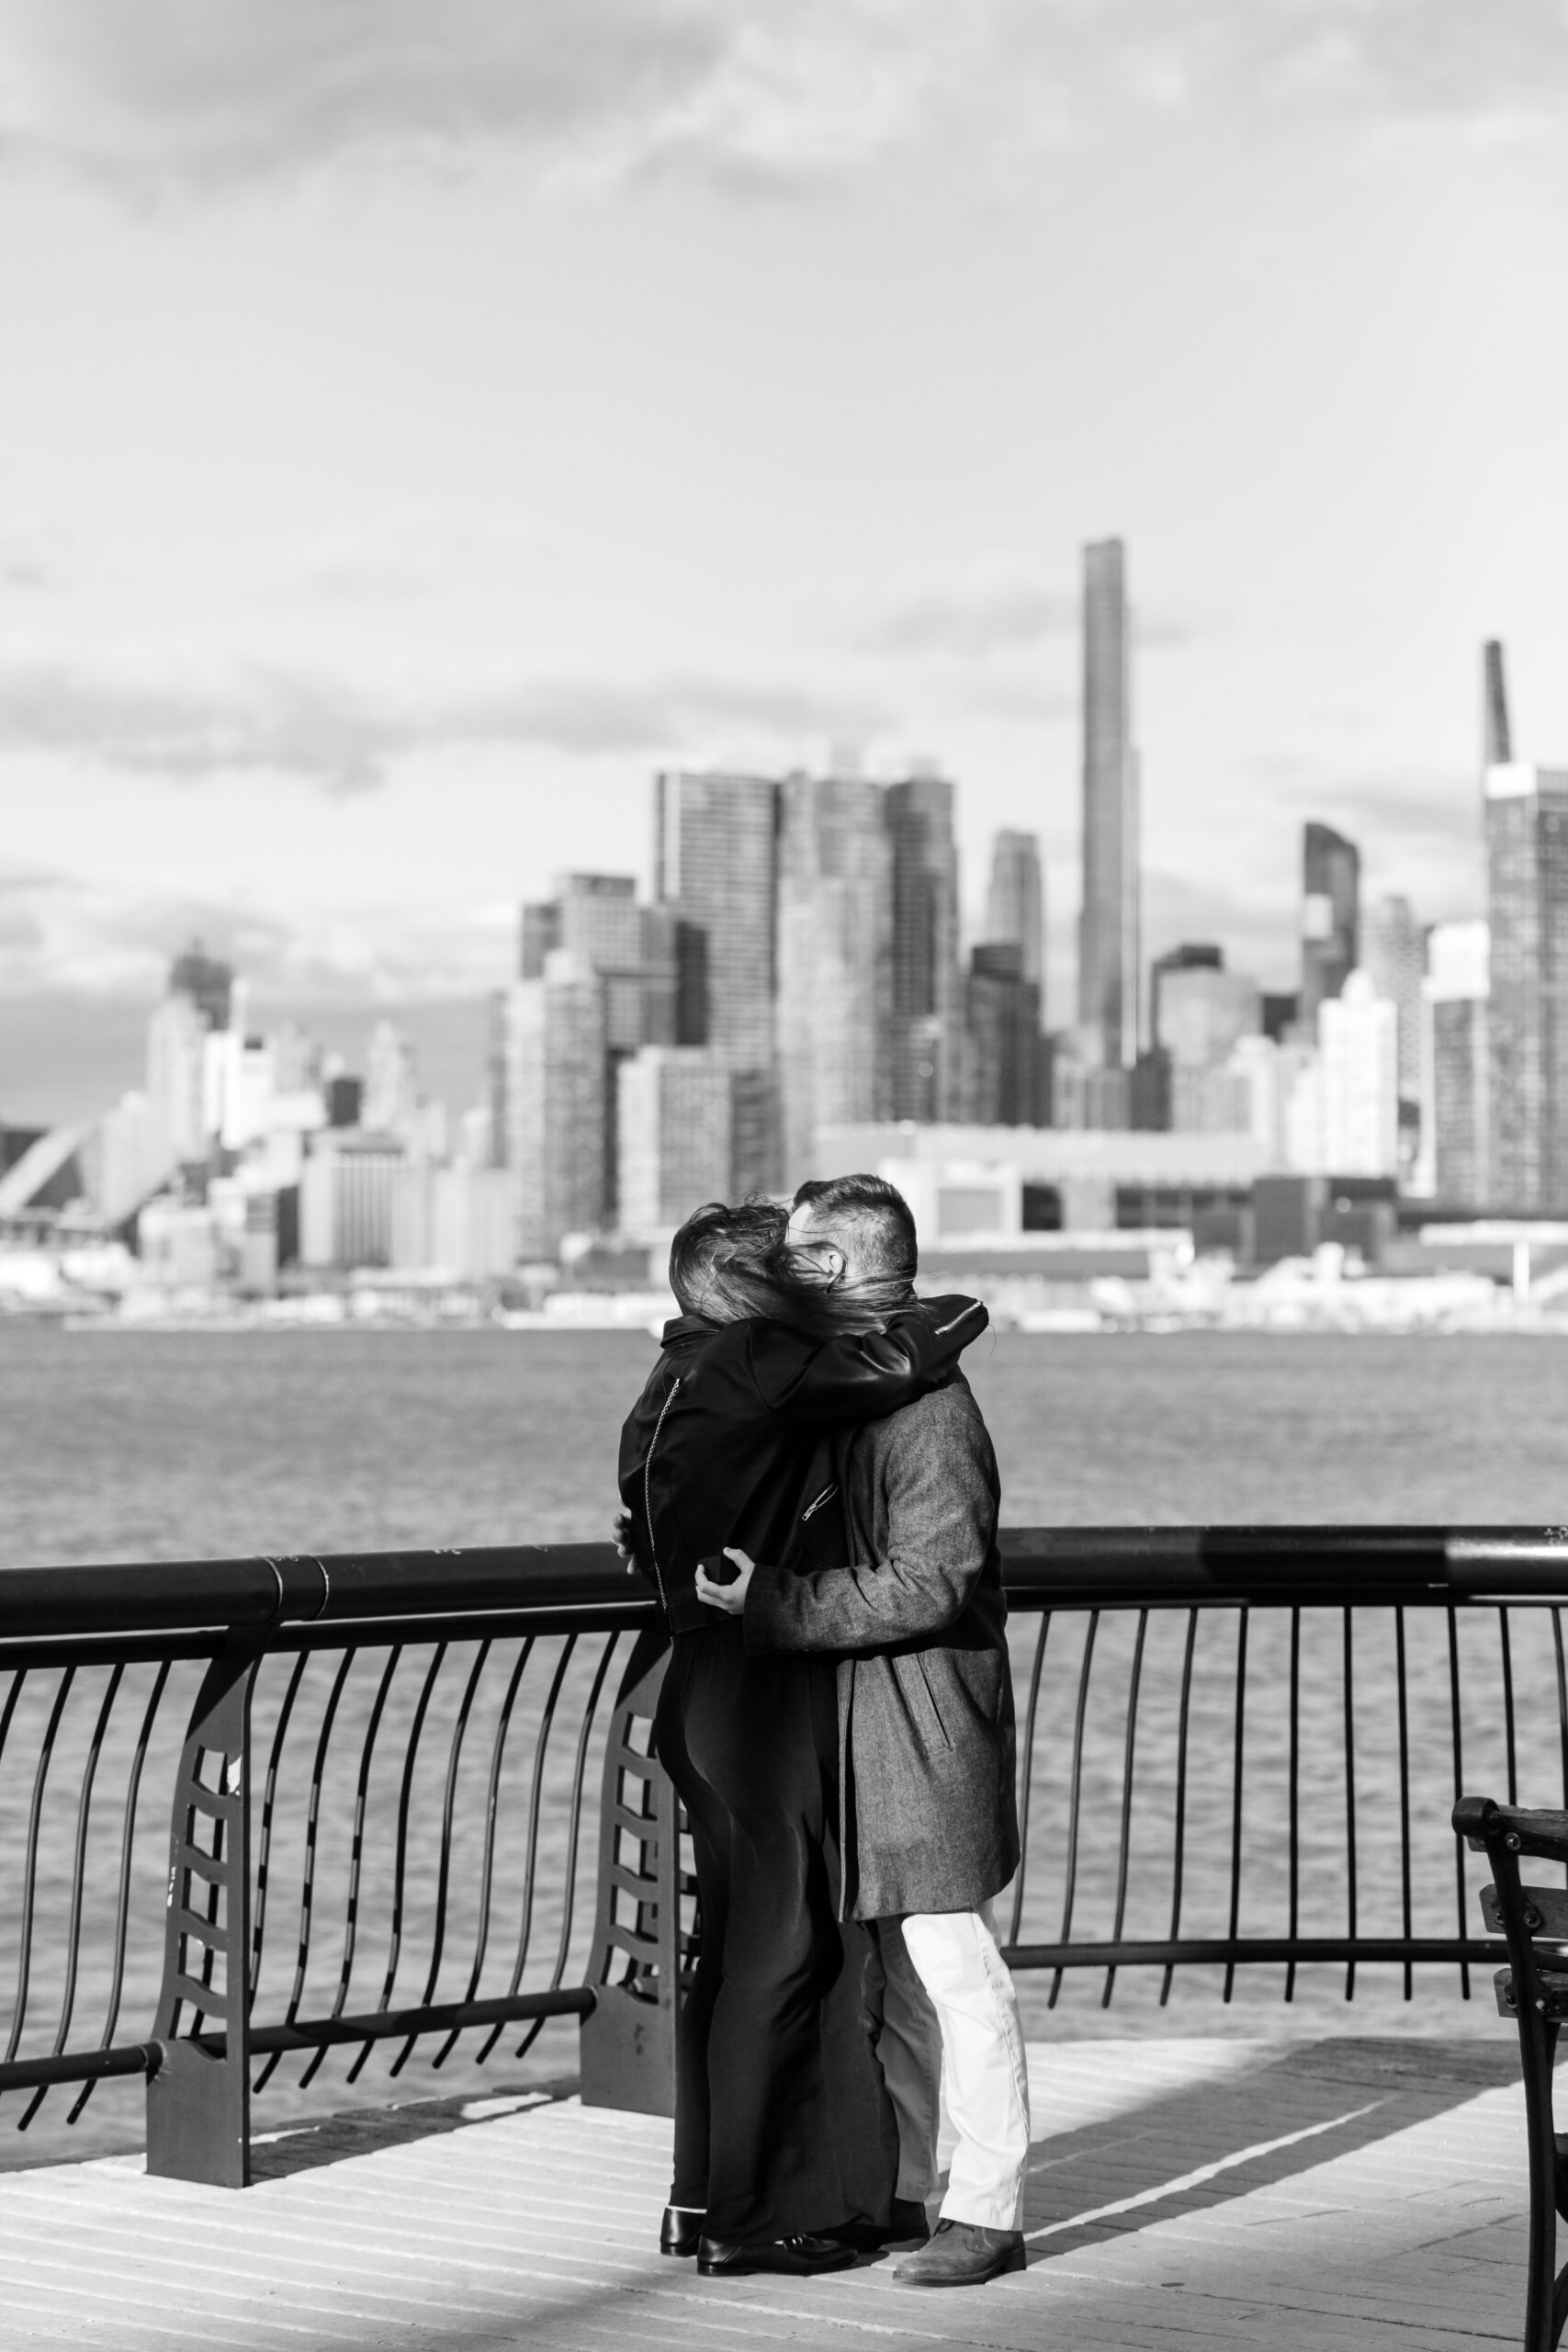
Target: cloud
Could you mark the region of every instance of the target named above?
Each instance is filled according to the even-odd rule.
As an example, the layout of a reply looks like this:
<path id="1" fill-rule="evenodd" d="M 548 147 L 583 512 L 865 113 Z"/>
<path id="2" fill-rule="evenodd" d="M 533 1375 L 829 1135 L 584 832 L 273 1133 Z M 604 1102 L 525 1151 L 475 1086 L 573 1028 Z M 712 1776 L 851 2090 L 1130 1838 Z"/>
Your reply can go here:
<path id="1" fill-rule="evenodd" d="M 1077 639 L 1082 623 L 1078 591 L 1021 579 L 949 583 L 919 589 L 889 605 L 879 616 L 848 633 L 857 650 L 880 656 L 978 661 L 1031 651 L 1058 639 Z M 1134 618 L 1137 645 L 1146 650 L 1184 644 L 1213 625 L 1195 615 L 1145 606 L 1134 597 Z"/>
<path id="2" fill-rule="evenodd" d="M 439 171 L 498 152 L 592 181 L 684 165 L 755 185 L 805 183 L 852 168 L 901 135 L 919 116 L 969 36 L 937 0 L 0 0 L 0 67 L 9 92 L 0 114 L 0 141 L 14 155 L 39 157 L 144 195 L 276 180 L 344 161 L 422 161 Z"/>
<path id="3" fill-rule="evenodd" d="M 255 665 L 199 683 L 52 662 L 0 662 L 0 749 L 83 759 L 189 785 L 236 773 L 288 775 L 333 797 L 380 787 L 400 761 L 418 752 L 493 744 L 527 746 L 579 755 L 674 756 L 721 741 L 797 745 L 805 736 L 875 733 L 884 718 L 861 697 L 821 695 L 790 685 L 680 673 L 643 682 L 565 678 L 483 684 L 400 698 L 375 695 L 334 678 Z"/>

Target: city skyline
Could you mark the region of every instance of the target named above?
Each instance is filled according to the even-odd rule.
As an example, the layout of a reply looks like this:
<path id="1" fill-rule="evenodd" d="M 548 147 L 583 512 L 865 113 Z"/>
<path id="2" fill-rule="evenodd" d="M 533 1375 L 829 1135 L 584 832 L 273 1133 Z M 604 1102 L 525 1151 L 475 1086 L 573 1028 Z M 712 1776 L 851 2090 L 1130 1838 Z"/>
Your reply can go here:
<path id="1" fill-rule="evenodd" d="M 1136 552 L 1147 948 L 1223 935 L 1260 973 L 1291 917 L 1292 839 L 1309 815 L 1390 854 L 1367 887 L 1403 888 L 1433 917 L 1479 906 L 1472 645 L 1503 636 L 1529 688 L 1518 734 L 1548 760 L 1568 739 L 1557 401 L 1568 327 L 1548 301 L 1563 216 L 1562 34 L 1535 9 L 1426 10 L 1419 36 L 1348 5 L 1101 10 L 710 6 L 651 13 L 634 58 L 603 0 L 541 23 L 457 1 L 439 84 L 396 20 L 341 0 L 305 33 L 226 4 L 224 40 L 195 50 L 183 11 L 139 0 L 107 19 L 63 5 L 0 17 L 11 117 L 0 254 L 15 300 L 0 415 L 0 1068 L 14 1069 L 23 1002 L 56 1061 L 73 1052 L 82 1007 L 154 996 L 164 959 L 195 929 L 243 961 L 266 1004 L 336 1006 L 479 994 L 509 933 L 511 904 L 572 865 L 645 867 L 644 779 L 656 767 L 825 768 L 827 741 L 861 737 L 885 774 L 928 752 L 960 783 L 964 901 L 973 915 L 998 827 L 1041 834 L 1056 949 L 1046 996 L 1064 1004 L 1077 861 L 1076 549 L 1115 534 Z"/>

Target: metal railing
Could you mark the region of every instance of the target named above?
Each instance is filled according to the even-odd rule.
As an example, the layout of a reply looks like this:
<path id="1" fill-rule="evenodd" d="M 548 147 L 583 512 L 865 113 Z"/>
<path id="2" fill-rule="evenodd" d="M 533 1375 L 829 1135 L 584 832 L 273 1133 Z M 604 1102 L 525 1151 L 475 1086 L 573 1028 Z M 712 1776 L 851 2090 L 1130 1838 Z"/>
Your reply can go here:
<path id="1" fill-rule="evenodd" d="M 308 2083 L 332 2047 L 356 2044 L 350 2080 L 380 2041 L 443 2066 L 463 2035 L 481 2063 L 517 2027 L 519 2055 L 550 2016 L 580 2017 L 584 2098 L 662 2112 L 671 2100 L 674 2014 L 697 1927 L 673 1798 L 649 1749 L 663 1655 L 649 1600 L 606 1545 L 11 1571 L 0 1577 L 0 1981 L 14 1987 L 0 2076 L 26 2127 L 53 2086 L 73 2087 L 73 2121 L 105 2076 L 146 2076 L 151 2167 L 238 2185 L 248 2177 L 249 2101 L 293 2052 Z M 1288 2000 L 1304 1966 L 1341 1963 L 1349 1998 L 1360 1966 L 1383 1962 L 1455 1967 L 1462 1994 L 1489 1945 L 1470 1928 L 1464 1850 L 1448 1819 L 1468 1775 L 1568 1803 L 1568 1701 L 1560 1608 L 1568 1599 L 1568 1530 L 1307 1529 L 1011 1530 L 1003 1540 L 1019 1701 L 1023 1862 L 1004 1912 L 1014 1969 L 1048 1972 L 1053 2003 L 1071 1972 L 1101 1971 L 1106 2003 L 1123 1970 L 1156 1970 L 1163 2002 L 1179 1969 L 1218 1966 L 1228 2000 L 1239 1968 L 1276 1964 Z"/>

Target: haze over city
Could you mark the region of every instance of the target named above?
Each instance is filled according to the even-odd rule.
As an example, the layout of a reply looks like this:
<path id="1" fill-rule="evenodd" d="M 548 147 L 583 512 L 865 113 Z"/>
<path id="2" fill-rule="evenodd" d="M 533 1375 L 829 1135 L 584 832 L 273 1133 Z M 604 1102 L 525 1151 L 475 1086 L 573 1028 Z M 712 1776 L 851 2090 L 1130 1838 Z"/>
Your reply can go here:
<path id="1" fill-rule="evenodd" d="M 1523 754 L 1568 756 L 1561 426 L 1568 329 L 1550 295 L 1565 197 L 1561 115 L 1568 28 L 1540 7 L 1213 6 L 1170 17 L 1148 6 L 677 7 L 447 8 L 436 54 L 415 12 L 323 5 L 303 18 L 218 6 L 199 38 L 175 6 L 101 10 L 0 6 L 6 85 L 0 236 L 12 318 L 0 403 L 0 1107 L 16 1119 L 82 1116 L 138 1073 L 142 1025 L 175 951 L 197 932 L 251 975 L 258 1001 L 361 1039 L 377 1005 L 422 1003 L 426 1076 L 458 1101 L 471 1091 L 475 1000 L 511 968 L 516 909 L 566 866 L 647 871 L 649 775 L 671 762 L 787 771 L 853 739 L 885 775 L 929 753 L 958 782 L 965 910 L 976 917 L 997 826 L 1037 830 L 1046 856 L 1051 1019 L 1070 1015 L 1077 888 L 1077 563 L 1085 540 L 1125 537 L 1137 620 L 1147 948 L 1214 937 L 1269 986 L 1292 984 L 1300 822 L 1318 817 L 1361 843 L 1369 888 L 1406 890 L 1428 922 L 1482 909 L 1476 645 L 1506 639 Z"/>

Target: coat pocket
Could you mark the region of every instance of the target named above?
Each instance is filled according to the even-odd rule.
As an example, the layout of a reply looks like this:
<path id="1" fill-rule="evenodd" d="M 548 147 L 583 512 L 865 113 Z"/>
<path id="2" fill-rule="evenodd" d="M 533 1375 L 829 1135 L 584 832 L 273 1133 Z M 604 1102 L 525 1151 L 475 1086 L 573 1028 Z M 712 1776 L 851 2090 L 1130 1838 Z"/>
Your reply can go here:
<path id="1" fill-rule="evenodd" d="M 933 1682 L 923 1653 L 917 1651 L 912 1656 L 936 1731 L 944 1746 L 951 1749 L 953 1744 L 946 1724 Z"/>

